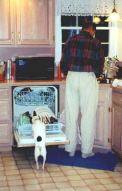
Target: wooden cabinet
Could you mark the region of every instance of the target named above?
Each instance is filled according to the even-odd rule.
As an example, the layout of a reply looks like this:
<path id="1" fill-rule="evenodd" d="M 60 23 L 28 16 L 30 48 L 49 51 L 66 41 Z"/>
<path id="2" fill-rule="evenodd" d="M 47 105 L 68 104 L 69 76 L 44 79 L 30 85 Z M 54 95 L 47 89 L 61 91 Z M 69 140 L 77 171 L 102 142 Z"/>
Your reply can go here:
<path id="1" fill-rule="evenodd" d="M 12 0 L 0 0 L 0 45 L 14 45 L 15 41 L 14 42 L 15 37 L 14 26 L 15 23 L 13 22 L 15 21 L 14 18 L 14 1 Z"/>
<path id="2" fill-rule="evenodd" d="M 17 44 L 25 45 L 30 44 L 34 44 L 38 45 L 45 44 L 53 44 L 53 40 L 54 20 L 54 11 L 53 6 L 54 8 L 53 0 L 25 0 L 20 0 L 22 1 L 17 1 Z"/>
<path id="3" fill-rule="evenodd" d="M 99 95 L 97 111 L 96 118 L 96 125 L 95 136 L 94 147 L 102 148 L 107 149 L 111 149 L 111 112 L 112 102 L 111 104 L 112 96 L 112 89 L 109 87 L 111 86 L 106 84 L 102 85 L 103 84 L 99 85 Z"/>
<path id="4" fill-rule="evenodd" d="M 27 45 L 38 46 L 44 46 L 48 45 L 52 46 L 54 42 L 54 0 L 24 0 L 1 0 L 0 3 L 0 45 L 23 46 Z"/>
<path id="5" fill-rule="evenodd" d="M 12 148 L 12 115 L 11 98 L 11 91 L 9 87 L 7 88 L 1 88 L 0 86 L 0 151 L 2 151 L 11 150 Z"/>
<path id="6" fill-rule="evenodd" d="M 120 88 L 113 88 L 112 99 L 112 109 L 113 107 L 112 112 L 112 149 L 116 152 L 122 157 L 122 88 L 118 87 Z"/>

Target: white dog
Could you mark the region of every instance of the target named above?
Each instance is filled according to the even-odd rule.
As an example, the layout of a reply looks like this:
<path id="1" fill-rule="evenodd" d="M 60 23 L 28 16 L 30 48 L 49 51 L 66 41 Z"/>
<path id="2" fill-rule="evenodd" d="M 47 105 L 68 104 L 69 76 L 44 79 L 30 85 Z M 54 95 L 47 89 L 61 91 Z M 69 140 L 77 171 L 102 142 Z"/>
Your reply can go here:
<path id="1" fill-rule="evenodd" d="M 44 123 L 39 120 L 41 119 L 37 116 L 33 116 L 32 119 L 32 133 L 34 137 L 35 145 L 35 152 L 34 150 L 36 165 L 37 169 L 39 169 L 38 161 L 38 157 L 41 155 L 43 158 L 43 163 L 42 170 L 44 170 L 45 163 L 46 159 L 46 145 L 45 147 L 46 139 L 46 127 Z"/>

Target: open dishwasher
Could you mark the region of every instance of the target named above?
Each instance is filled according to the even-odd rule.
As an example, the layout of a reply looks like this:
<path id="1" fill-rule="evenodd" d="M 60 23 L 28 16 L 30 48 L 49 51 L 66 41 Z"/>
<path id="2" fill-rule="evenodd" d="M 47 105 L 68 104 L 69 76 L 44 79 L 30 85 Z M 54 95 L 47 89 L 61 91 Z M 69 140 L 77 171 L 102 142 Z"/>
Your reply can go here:
<path id="1" fill-rule="evenodd" d="M 36 111 L 37 115 L 44 119 L 42 120 L 47 120 L 46 125 L 46 145 L 54 145 L 69 144 L 69 141 L 68 141 L 66 136 L 62 129 L 63 129 L 63 125 L 60 121 L 60 112 L 59 114 L 58 109 L 59 95 L 58 97 L 59 91 L 59 87 L 55 85 L 53 86 L 23 86 L 13 87 L 13 127 L 14 137 L 17 144 L 17 147 L 27 147 L 34 146 L 34 139 L 32 135 L 32 132 L 31 127 L 32 127 L 30 119 L 33 115 L 33 111 Z"/>

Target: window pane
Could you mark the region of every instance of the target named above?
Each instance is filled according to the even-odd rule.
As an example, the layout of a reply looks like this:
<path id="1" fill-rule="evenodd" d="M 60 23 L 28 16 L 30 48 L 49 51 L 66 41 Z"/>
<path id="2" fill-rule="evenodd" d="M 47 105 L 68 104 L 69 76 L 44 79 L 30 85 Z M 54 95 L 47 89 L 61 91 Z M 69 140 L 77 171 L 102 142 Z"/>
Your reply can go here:
<path id="1" fill-rule="evenodd" d="M 109 30 L 96 30 L 95 37 L 97 39 L 101 42 L 109 42 Z"/>
<path id="2" fill-rule="evenodd" d="M 104 48 L 104 53 L 105 57 L 108 56 L 109 45 L 107 44 L 102 44 L 103 50 Z"/>
<path id="3" fill-rule="evenodd" d="M 68 38 L 77 34 L 77 30 L 62 30 L 62 41 L 63 43 L 66 42 L 66 41 Z"/>
<path id="4" fill-rule="evenodd" d="M 63 53 L 64 44 L 62 46 L 62 51 Z"/>
<path id="5" fill-rule="evenodd" d="M 92 16 L 78 16 L 78 26 L 81 26 L 82 27 L 85 21 L 86 22 L 90 21 L 91 23 L 92 20 Z"/>
<path id="6" fill-rule="evenodd" d="M 76 16 L 61 16 L 61 26 L 76 26 Z"/>
<path id="7" fill-rule="evenodd" d="M 104 26 L 104 27 L 108 26 L 108 22 L 106 22 L 104 21 L 108 18 L 106 17 L 99 17 L 101 21 L 100 22 L 100 23 L 95 25 L 98 27 L 101 26 L 99 27 Z"/>

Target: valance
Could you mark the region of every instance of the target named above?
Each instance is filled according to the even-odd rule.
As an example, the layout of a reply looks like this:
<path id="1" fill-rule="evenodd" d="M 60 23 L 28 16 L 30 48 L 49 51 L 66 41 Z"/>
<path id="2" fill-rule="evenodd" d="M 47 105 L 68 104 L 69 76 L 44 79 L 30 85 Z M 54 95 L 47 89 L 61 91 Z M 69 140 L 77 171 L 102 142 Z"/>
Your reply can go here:
<path id="1" fill-rule="evenodd" d="M 82 15 L 89 15 L 94 16 L 92 15 L 103 16 L 108 16 L 112 11 L 114 6 L 113 4 L 113 0 L 56 0 L 56 3 L 59 8 L 58 11 L 59 14 L 59 10 L 62 15 L 77 15 L 75 14 Z M 121 16 L 122 18 L 122 0 L 116 0 L 115 3 L 115 7 L 117 11 Z"/>

